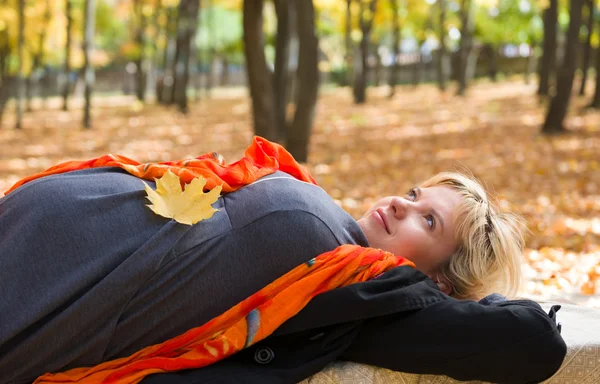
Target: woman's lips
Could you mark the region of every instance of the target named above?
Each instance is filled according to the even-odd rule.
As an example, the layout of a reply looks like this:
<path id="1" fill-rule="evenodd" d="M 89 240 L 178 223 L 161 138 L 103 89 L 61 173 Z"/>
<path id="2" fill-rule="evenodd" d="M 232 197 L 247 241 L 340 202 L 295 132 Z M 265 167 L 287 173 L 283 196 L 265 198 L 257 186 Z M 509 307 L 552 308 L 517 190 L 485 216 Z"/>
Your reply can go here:
<path id="1" fill-rule="evenodd" d="M 388 234 L 390 233 L 388 228 L 387 221 L 382 209 L 381 208 L 374 211 L 374 216 L 381 224 L 384 228 Z"/>

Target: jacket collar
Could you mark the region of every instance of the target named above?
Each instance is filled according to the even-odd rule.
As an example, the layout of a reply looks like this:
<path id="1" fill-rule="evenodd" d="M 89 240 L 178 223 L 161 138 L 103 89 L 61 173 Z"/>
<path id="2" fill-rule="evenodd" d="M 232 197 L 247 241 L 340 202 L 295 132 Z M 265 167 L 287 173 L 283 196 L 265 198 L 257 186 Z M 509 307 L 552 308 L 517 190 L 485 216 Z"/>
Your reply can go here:
<path id="1" fill-rule="evenodd" d="M 362 283 L 358 283 L 326 292 L 313 298 L 302 311 L 290 319 L 275 331 L 274 335 L 282 335 L 336 324 L 365 319 L 424 308 L 434 303 L 451 298 L 442 292 L 430 278 L 421 272 L 409 266 L 399 266 L 371 280 Z"/>

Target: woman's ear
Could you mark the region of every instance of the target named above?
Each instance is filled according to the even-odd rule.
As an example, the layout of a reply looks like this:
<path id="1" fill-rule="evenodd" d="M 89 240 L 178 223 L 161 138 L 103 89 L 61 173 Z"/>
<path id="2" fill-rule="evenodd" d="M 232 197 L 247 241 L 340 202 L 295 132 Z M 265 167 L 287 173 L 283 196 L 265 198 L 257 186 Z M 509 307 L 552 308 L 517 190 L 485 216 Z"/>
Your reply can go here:
<path id="1" fill-rule="evenodd" d="M 442 276 L 438 275 L 434 281 L 435 281 L 441 291 L 447 295 L 451 295 L 453 291 L 453 287 L 450 281 L 446 279 L 442 274 Z"/>

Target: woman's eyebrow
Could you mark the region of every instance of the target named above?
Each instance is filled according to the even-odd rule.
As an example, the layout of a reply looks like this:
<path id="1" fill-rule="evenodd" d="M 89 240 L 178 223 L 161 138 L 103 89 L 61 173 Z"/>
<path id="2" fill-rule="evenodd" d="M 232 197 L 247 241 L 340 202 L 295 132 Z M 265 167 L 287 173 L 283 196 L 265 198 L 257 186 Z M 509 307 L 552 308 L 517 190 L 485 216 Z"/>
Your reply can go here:
<path id="1" fill-rule="evenodd" d="M 444 226 L 444 221 L 442 217 L 439 213 L 435 208 L 431 207 L 432 214 L 435 216 L 440 223 L 441 231 L 441 235 L 443 236 L 445 225 Z M 415 189 L 417 192 L 417 196 L 420 197 L 421 197 L 423 192 L 421 188 L 420 187 L 416 187 Z"/>

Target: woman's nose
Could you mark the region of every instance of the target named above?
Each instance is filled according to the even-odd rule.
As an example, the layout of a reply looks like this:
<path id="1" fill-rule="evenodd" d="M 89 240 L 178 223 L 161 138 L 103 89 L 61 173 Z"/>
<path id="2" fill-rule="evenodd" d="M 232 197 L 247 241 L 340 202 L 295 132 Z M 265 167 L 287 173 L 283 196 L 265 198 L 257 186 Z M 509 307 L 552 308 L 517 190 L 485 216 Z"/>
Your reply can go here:
<path id="1" fill-rule="evenodd" d="M 399 197 L 393 197 L 391 201 L 390 202 L 390 207 L 392 211 L 395 218 L 400 219 L 404 218 L 409 210 L 409 206 L 411 202 L 403 198 Z"/>

